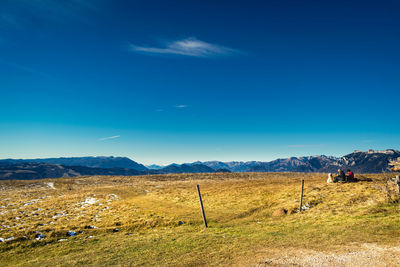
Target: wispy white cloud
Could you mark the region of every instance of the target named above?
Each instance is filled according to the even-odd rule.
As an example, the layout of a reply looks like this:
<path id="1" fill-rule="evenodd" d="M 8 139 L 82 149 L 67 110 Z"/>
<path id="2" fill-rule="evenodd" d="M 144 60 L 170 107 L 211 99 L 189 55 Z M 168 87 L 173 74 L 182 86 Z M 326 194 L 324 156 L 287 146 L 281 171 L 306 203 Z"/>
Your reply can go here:
<path id="1" fill-rule="evenodd" d="M 115 135 L 117 136 L 113 136 L 101 138 L 98 140 L 102 141 L 106 140 L 115 139 L 120 137 L 120 135 Z"/>
<path id="2" fill-rule="evenodd" d="M 221 55 L 229 55 L 240 52 L 239 51 L 231 48 L 199 40 L 193 37 L 188 38 L 184 39 L 170 42 L 166 42 L 163 47 L 140 46 L 136 45 L 131 45 L 131 50 L 135 52 L 140 52 L 150 54 L 171 54 L 188 56 L 197 57 L 209 57 Z"/>
<path id="3" fill-rule="evenodd" d="M 175 108 L 185 108 L 188 106 L 186 105 L 176 105 Z"/>

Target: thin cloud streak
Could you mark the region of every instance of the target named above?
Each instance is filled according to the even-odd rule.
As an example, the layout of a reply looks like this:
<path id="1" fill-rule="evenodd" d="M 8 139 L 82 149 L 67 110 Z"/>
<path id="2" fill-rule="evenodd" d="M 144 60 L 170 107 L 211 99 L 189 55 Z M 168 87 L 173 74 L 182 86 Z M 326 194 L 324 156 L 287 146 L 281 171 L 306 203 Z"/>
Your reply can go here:
<path id="1" fill-rule="evenodd" d="M 188 106 L 186 105 L 176 105 L 175 108 L 185 108 Z"/>
<path id="2" fill-rule="evenodd" d="M 235 53 L 239 53 L 239 51 L 231 48 L 199 40 L 193 37 L 184 39 L 166 43 L 164 47 L 157 47 L 143 46 L 131 45 L 131 50 L 134 52 L 140 52 L 150 54 L 170 54 L 187 56 L 196 57 L 209 57 L 223 55 L 231 55 Z"/>
<path id="3" fill-rule="evenodd" d="M 101 138 L 99 140 L 101 141 L 113 139 L 120 138 L 120 135 L 115 135 L 117 136 L 113 136 Z"/>

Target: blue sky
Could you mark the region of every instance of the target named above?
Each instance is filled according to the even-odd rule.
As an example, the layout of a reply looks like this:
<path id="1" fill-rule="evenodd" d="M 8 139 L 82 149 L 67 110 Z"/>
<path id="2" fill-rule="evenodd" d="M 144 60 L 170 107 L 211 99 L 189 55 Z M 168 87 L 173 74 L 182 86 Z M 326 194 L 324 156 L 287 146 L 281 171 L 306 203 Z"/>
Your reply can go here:
<path id="1" fill-rule="evenodd" d="M 23 158 L 98 155 L 126 156 L 145 164 L 156 163 L 189 162 L 199 160 L 270 160 L 281 157 L 323 154 L 340 156 L 356 150 L 400 148 L 400 111 L 398 107 L 400 95 L 400 4 L 396 1 L 141 1 L 74 0 L 68 1 L 40 0 L 2 0 L 0 6 L 0 158 Z"/>

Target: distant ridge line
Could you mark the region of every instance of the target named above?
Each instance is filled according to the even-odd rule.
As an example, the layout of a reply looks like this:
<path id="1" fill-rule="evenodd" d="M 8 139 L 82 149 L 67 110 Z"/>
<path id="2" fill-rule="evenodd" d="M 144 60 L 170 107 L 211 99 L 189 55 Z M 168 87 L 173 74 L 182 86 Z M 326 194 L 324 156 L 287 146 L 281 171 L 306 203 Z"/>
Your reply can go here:
<path id="1" fill-rule="evenodd" d="M 198 162 L 179 164 L 171 164 L 167 166 L 152 165 L 154 169 L 150 169 L 126 157 L 107 157 L 103 156 L 91 157 L 70 157 L 54 158 L 32 159 L 6 159 L 0 160 L 0 179 L 37 179 L 46 178 L 69 177 L 84 175 L 138 175 L 157 174 L 180 173 L 202 173 L 225 172 L 303 172 L 307 173 L 316 172 L 336 172 L 339 168 L 344 170 L 351 169 L 357 173 L 372 173 L 391 172 L 390 162 L 400 157 L 400 151 L 392 149 L 380 150 L 375 151 L 371 149 L 365 152 L 356 150 L 352 153 L 338 158 L 326 155 L 283 158 L 267 162 L 257 161 L 246 161 L 248 162 L 236 161 L 227 162 L 215 161 Z"/>

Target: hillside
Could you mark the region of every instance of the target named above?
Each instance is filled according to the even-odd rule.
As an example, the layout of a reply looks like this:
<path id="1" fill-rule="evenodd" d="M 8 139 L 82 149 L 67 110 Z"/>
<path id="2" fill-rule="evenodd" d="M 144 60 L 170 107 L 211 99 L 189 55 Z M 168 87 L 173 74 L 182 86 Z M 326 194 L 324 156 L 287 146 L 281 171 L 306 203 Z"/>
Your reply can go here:
<path id="1" fill-rule="evenodd" d="M 382 151 L 378 151 L 370 150 L 366 152 L 359 151 L 349 154 L 338 159 L 337 162 L 325 166 L 318 171 L 323 172 L 336 172 L 338 168 L 345 170 L 349 168 L 356 172 L 363 173 L 375 173 L 390 172 L 391 170 L 389 163 L 393 160 L 397 159 L 400 155 L 400 151 L 389 149 Z"/>
<path id="2" fill-rule="evenodd" d="M 184 164 L 180 165 L 176 164 L 172 164 L 168 166 L 163 168 L 162 168 L 157 171 L 159 173 L 211 173 L 215 172 L 215 170 L 205 165 L 201 164 Z"/>
<path id="3" fill-rule="evenodd" d="M 117 157 L 103 157 L 61 158 L 16 160 L 12 159 L 0 160 L 0 179 L 34 179 L 64 177 L 71 177 L 83 175 L 131 175 L 154 174 L 185 173 L 241 172 L 299 172 L 310 173 L 315 172 L 336 173 L 338 168 L 345 170 L 349 168 L 358 173 L 374 173 L 391 172 L 391 167 L 390 162 L 400 157 L 400 151 L 390 149 L 381 151 L 368 150 L 367 152 L 357 151 L 339 158 L 321 155 L 322 156 L 294 157 L 267 162 L 253 161 L 244 162 L 236 161 L 228 162 L 212 161 L 188 163 L 184 164 L 173 164 L 166 166 L 150 165 L 151 169 L 147 169 L 144 165 L 135 162 L 127 158 Z"/>
<path id="4" fill-rule="evenodd" d="M 254 166 L 250 167 L 247 171 L 256 172 L 317 172 L 321 170 L 324 166 L 336 163 L 337 159 L 333 157 L 319 156 L 312 156 L 308 157 L 302 157 L 298 158 L 294 157 L 286 159 L 279 159 L 269 162 L 264 163 L 260 163 Z"/>
<path id="5" fill-rule="evenodd" d="M 215 170 L 221 169 L 225 169 L 230 171 L 233 172 L 245 172 L 247 171 L 252 167 L 262 162 L 254 161 L 250 161 L 246 162 L 238 161 L 225 162 L 217 161 L 211 161 L 201 162 L 199 161 L 191 164 L 202 164 L 207 166 Z"/>
<path id="6" fill-rule="evenodd" d="M 243 162 L 238 161 L 228 162 L 213 161 L 199 162 L 191 163 L 194 164 L 202 164 L 212 168 L 215 170 L 220 169 L 226 169 L 232 172 L 336 172 L 338 168 L 345 170 L 349 168 L 356 172 L 363 173 L 375 173 L 390 172 L 391 166 L 390 168 L 389 162 L 400 156 L 400 151 L 390 149 L 381 151 L 369 150 L 365 152 L 360 151 L 356 151 L 347 155 L 338 158 L 330 156 L 321 155 L 317 156 L 297 157 L 278 159 L 272 161 L 266 162 L 255 161 Z"/>
<path id="7" fill-rule="evenodd" d="M 69 157 L 53 158 L 31 159 L 12 159 L 0 160 L 0 162 L 16 163 L 29 162 L 43 163 L 52 164 L 57 164 L 67 166 L 81 166 L 95 168 L 124 168 L 137 170 L 141 171 L 145 171 L 148 169 L 143 165 L 138 163 L 126 157 L 115 157 L 111 156 L 109 157 L 101 156 L 96 157 Z"/>
<path id="8" fill-rule="evenodd" d="M 111 266 L 284 266 L 397 266 L 400 262 L 400 223 L 398 219 L 400 208 L 394 197 L 389 204 L 385 190 L 385 175 L 358 175 L 360 183 L 325 184 L 326 175 L 294 173 L 232 173 L 208 174 L 180 174 L 121 177 L 83 177 L 22 181 L 0 181 L 0 253 L 3 266 L 76 266 Z M 195 184 L 200 184 L 209 228 L 204 229 Z M 301 179 L 305 179 L 303 212 L 299 212 L 299 192 Z"/>
<path id="9" fill-rule="evenodd" d="M 213 173 L 215 170 L 204 165 L 199 164 L 189 165 L 185 164 L 179 165 L 174 164 L 158 170 L 153 170 L 139 171 L 134 169 L 122 168 L 97 168 L 82 166 L 66 166 L 57 164 L 53 164 L 32 162 L 15 162 L 11 163 L 8 161 L 0 161 L 0 180 L 13 179 L 23 180 L 42 179 L 48 178 L 71 177 L 90 175 L 112 175 L 129 176 L 136 175 L 157 174 L 180 173 Z"/>
<path id="10" fill-rule="evenodd" d="M 26 180 L 39 179 L 51 178 L 66 177 L 73 177 L 87 175 L 130 175 L 128 176 L 137 175 L 142 175 L 149 172 L 140 171 L 132 169 L 122 168 L 93 168 L 82 166 L 66 166 L 55 164 L 40 163 L 30 162 L 10 163 L 6 162 L 0 162 L 0 180 L 13 179 L 22 179 Z"/>

